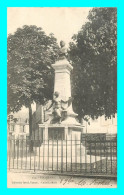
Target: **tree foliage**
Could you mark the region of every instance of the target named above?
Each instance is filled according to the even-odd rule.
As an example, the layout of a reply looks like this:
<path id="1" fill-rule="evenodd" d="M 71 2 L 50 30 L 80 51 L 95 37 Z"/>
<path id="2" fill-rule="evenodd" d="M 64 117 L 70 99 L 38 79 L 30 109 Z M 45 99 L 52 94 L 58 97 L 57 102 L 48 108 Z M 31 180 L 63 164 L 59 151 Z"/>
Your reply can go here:
<path id="1" fill-rule="evenodd" d="M 13 111 L 19 111 L 23 105 L 27 107 L 34 101 L 37 102 L 44 103 L 46 99 L 51 98 L 53 86 L 53 75 L 52 70 L 50 65 L 55 62 L 56 56 L 57 58 L 58 46 L 56 40 L 52 34 L 48 36 L 45 33 L 42 29 L 35 26 L 25 26 L 22 28 L 18 28 L 16 32 L 12 35 L 11 33 L 8 37 L 7 47 L 8 59 L 8 112 Z"/>
<path id="2" fill-rule="evenodd" d="M 85 115 L 91 115 L 91 117 L 97 117 L 104 114 L 107 118 L 117 112 L 117 12 L 116 8 L 93 8 L 89 13 L 88 17 L 89 21 L 84 25 L 82 26 L 81 30 L 77 34 L 72 37 L 73 41 L 70 44 L 69 57 L 72 64 L 74 68 L 74 71 L 72 77 L 73 94 L 74 98 L 74 104 L 75 110 L 81 117 Z"/>
<path id="3" fill-rule="evenodd" d="M 54 75 L 51 66 L 52 62 L 53 64 L 58 55 L 58 46 L 55 37 L 51 33 L 48 37 L 42 29 L 35 26 L 27 26 L 27 25 L 22 28 L 18 28 L 16 32 L 12 35 L 11 33 L 8 37 L 7 44 L 8 64 L 7 62 L 8 68 L 7 66 L 8 74 L 7 80 L 8 96 L 8 113 L 12 112 L 16 112 L 20 110 L 22 106 L 29 108 L 29 125 L 30 137 L 32 133 L 32 113 L 31 104 L 34 102 L 42 104 L 47 100 L 52 98 Z"/>

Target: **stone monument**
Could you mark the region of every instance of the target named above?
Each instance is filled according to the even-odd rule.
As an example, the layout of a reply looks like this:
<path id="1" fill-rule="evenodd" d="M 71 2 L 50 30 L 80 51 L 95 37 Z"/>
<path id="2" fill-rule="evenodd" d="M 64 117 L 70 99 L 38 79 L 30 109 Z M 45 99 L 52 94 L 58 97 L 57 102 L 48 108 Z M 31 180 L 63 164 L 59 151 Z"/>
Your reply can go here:
<path id="1" fill-rule="evenodd" d="M 43 132 L 43 139 L 46 140 L 54 138 L 52 139 L 57 139 L 61 140 L 70 139 L 76 136 L 78 140 L 80 139 L 82 130 L 83 130 L 83 126 L 78 122 L 76 118 L 78 115 L 73 110 L 72 105 L 71 88 L 70 75 L 73 68 L 66 58 L 67 52 L 67 50 L 63 41 L 61 41 L 60 43 L 61 49 L 60 47 L 59 57 L 55 64 L 52 64 L 52 66 L 55 71 L 54 90 L 53 95 L 53 99 L 51 104 L 48 109 L 47 107 L 46 113 L 47 112 L 49 116 L 49 119 L 45 122 L 43 124 L 39 124 L 39 130 Z"/>

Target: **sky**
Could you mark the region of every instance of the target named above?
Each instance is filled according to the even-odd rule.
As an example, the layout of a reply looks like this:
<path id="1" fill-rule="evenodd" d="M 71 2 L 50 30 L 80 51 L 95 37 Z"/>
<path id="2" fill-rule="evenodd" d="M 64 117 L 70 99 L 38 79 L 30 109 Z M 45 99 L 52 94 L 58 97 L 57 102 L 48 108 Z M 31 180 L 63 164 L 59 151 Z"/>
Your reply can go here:
<path id="1" fill-rule="evenodd" d="M 71 40 L 71 37 L 80 30 L 81 26 L 87 21 L 87 17 L 88 13 L 91 8 L 86 8 L 76 7 L 71 8 L 63 7 L 53 8 L 49 7 L 45 8 L 39 7 L 35 8 L 23 7 L 9 7 L 7 10 L 7 33 L 14 33 L 18 27 L 22 27 L 24 25 L 35 25 L 38 27 L 42 27 L 44 31 L 48 34 L 53 33 L 57 39 L 59 44 L 60 40 L 66 41 L 64 42 L 68 44 Z"/>
<path id="2" fill-rule="evenodd" d="M 73 35 L 74 34 L 78 33 L 82 26 L 84 24 L 87 22 L 87 18 L 89 11 L 93 8 L 87 7 L 88 8 L 78 7 L 69 8 L 65 7 L 52 8 L 46 7 L 45 8 L 39 7 L 35 8 L 31 7 L 9 7 L 7 10 L 7 34 L 13 34 L 16 30 L 18 28 L 23 26 L 24 25 L 35 25 L 38 27 L 42 27 L 42 28 L 48 36 L 48 34 L 53 33 L 57 39 L 58 43 L 62 40 L 66 43 L 67 46 L 69 42 L 70 42 Z M 17 113 L 17 117 L 19 117 L 23 115 L 24 117 L 28 116 L 28 109 L 24 108 L 21 111 Z M 35 103 L 32 107 L 32 108 L 34 112 L 36 108 Z"/>

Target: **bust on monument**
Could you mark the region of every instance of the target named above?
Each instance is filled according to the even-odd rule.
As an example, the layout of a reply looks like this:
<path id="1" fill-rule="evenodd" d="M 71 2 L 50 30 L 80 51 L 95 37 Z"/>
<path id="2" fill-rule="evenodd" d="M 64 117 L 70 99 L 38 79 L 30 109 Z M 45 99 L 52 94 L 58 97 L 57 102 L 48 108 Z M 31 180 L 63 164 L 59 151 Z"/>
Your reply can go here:
<path id="1" fill-rule="evenodd" d="M 65 42 L 61 40 L 60 43 L 61 49 L 60 47 L 59 58 L 60 60 L 65 59 L 67 55 L 67 48 L 65 46 Z"/>

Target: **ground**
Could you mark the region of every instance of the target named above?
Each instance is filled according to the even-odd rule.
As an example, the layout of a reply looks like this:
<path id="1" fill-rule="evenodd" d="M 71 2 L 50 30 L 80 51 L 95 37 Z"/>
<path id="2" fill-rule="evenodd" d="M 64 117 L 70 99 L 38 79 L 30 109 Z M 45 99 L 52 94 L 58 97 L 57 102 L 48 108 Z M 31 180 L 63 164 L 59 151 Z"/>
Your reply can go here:
<path id="1" fill-rule="evenodd" d="M 9 171 L 8 170 L 7 180 L 8 180 L 7 184 L 8 188 L 116 188 L 117 186 L 117 180 L 113 178 L 93 178 L 95 177 L 90 178 L 78 176 L 64 175 L 57 175 L 49 174 L 46 172 L 39 172 L 35 173 L 30 171 L 13 170 Z"/>

